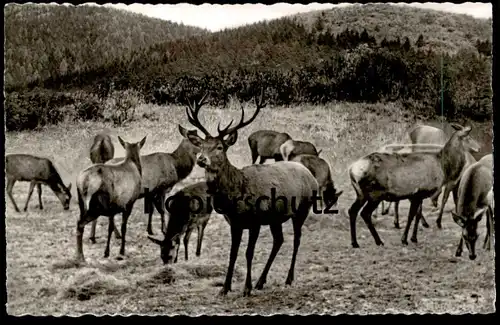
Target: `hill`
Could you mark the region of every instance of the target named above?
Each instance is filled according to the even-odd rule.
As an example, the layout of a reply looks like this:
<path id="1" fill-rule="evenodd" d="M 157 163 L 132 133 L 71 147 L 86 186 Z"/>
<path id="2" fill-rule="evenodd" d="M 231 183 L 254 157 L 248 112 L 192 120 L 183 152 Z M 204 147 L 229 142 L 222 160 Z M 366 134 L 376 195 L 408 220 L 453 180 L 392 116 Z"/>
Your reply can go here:
<path id="1" fill-rule="evenodd" d="M 72 73 L 91 70 L 120 58 L 125 58 L 156 43 L 208 33 L 203 29 L 152 18 L 122 10 L 96 6 L 73 6 L 29 4 L 27 5 L 9 5 L 4 7 L 5 45 L 4 51 L 6 68 L 5 79 L 6 86 L 24 86 L 29 82 Z"/>
<path id="2" fill-rule="evenodd" d="M 424 36 L 425 47 L 431 48 L 435 51 L 446 51 L 454 54 L 461 49 L 474 49 L 477 40 L 487 40 L 492 41 L 492 19 L 478 19 L 468 15 L 443 12 L 435 10 L 415 8 L 407 6 L 384 4 L 371 4 L 361 5 L 357 4 L 351 6 L 297 14 L 294 18 L 312 31 L 318 25 L 324 29 L 336 34 L 341 32 L 347 28 L 361 33 L 365 29 L 380 42 L 386 37 L 387 40 L 408 37 L 413 44 L 417 41 L 420 34 Z"/>

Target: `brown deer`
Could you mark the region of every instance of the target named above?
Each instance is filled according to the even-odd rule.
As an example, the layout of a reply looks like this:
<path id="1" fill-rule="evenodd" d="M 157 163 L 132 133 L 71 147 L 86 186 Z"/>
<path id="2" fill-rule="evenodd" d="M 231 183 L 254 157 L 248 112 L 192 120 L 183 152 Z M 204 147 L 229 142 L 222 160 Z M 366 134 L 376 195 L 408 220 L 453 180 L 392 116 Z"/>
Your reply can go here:
<path id="1" fill-rule="evenodd" d="M 166 203 L 167 207 L 167 212 L 169 216 L 166 230 L 164 230 L 164 237 L 163 241 L 157 239 L 150 236 L 147 237 L 161 247 L 161 257 L 164 264 L 168 264 L 172 262 L 176 263 L 178 258 L 178 253 L 180 246 L 180 237 L 184 235 L 183 239 L 185 254 L 185 260 L 188 260 L 188 245 L 191 233 L 196 228 L 198 231 L 198 238 L 196 252 L 196 256 L 200 256 L 204 231 L 213 209 L 207 192 L 208 188 L 206 182 L 200 182 L 185 187 L 168 198 Z"/>
<path id="2" fill-rule="evenodd" d="M 318 183 L 319 187 L 320 195 L 323 199 L 323 201 L 327 208 L 331 207 L 337 203 L 338 199 L 343 192 L 344 191 L 337 192 L 333 181 L 329 164 L 323 159 L 317 156 L 313 155 L 306 154 L 302 154 L 294 157 L 289 161 L 295 161 L 300 163 L 310 170 L 310 171 L 316 179 Z"/>
<path id="3" fill-rule="evenodd" d="M 183 138 L 177 148 L 171 153 L 158 152 L 141 156 L 142 175 L 141 192 L 139 199 L 144 198 L 147 206 L 148 220 L 147 231 L 149 235 L 154 235 L 152 228 L 152 216 L 154 212 L 154 207 L 160 213 L 161 219 L 161 229 L 164 229 L 165 220 L 164 216 L 165 212 L 164 204 L 166 196 L 177 183 L 185 179 L 192 171 L 195 165 L 196 155 L 199 151 L 187 138 L 188 134 L 196 134 L 196 130 L 187 130 L 179 125 L 178 129 Z M 119 157 L 111 160 L 107 163 L 112 164 L 123 162 L 124 157 Z M 91 233 L 91 239 L 95 234 L 95 228 L 93 225 Z"/>
<path id="4" fill-rule="evenodd" d="M 251 270 L 255 246 L 262 225 L 269 225 L 273 236 L 273 247 L 265 267 L 256 285 L 256 289 L 263 289 L 271 265 L 283 242 L 282 223 L 292 218 L 294 233 L 294 246 L 291 264 L 286 281 L 289 286 L 294 279 L 294 270 L 297 252 L 300 245 L 301 229 L 310 209 L 317 197 L 313 198 L 318 190 L 318 185 L 316 180 L 309 170 L 301 164 L 296 162 L 277 162 L 273 164 L 252 165 L 239 169 L 230 163 L 227 156 L 227 149 L 236 143 L 238 130 L 251 123 L 257 116 L 261 108 L 265 107 L 262 90 L 260 100 L 255 99 L 256 109 L 252 117 L 245 122 L 243 105 L 241 119 L 236 126 L 231 127 L 232 122 L 222 130 L 218 124 L 218 135 L 213 137 L 198 120 L 199 106 L 194 109 L 186 108 L 189 122 L 205 134 L 205 139 L 193 134 L 188 137 L 193 144 L 200 147 L 201 151 L 197 159 L 197 164 L 204 169 L 209 193 L 214 196 L 214 209 L 221 212 L 230 226 L 231 232 L 231 246 L 228 270 L 224 284 L 220 294 L 225 296 L 231 289 L 232 277 L 243 230 L 249 229 L 249 240 L 246 253 L 247 263 L 247 272 L 244 293 L 245 297 L 250 295 L 252 287 Z M 270 193 L 272 198 L 267 197 Z"/>
<path id="5" fill-rule="evenodd" d="M 90 159 L 93 164 L 103 164 L 112 159 L 113 159 L 115 150 L 111 138 L 108 134 L 103 133 L 99 133 L 94 137 L 92 145 L 90 149 Z M 90 241 L 95 244 L 95 233 L 97 222 L 96 218 L 92 223 Z M 118 239 L 122 238 L 117 228 L 114 228 L 115 237 Z"/>
<path id="6" fill-rule="evenodd" d="M 286 133 L 278 132 L 270 130 L 260 130 L 251 134 L 248 138 L 248 143 L 251 151 L 252 161 L 252 165 L 256 162 L 258 157 L 260 156 L 260 164 L 262 164 L 268 159 L 273 159 L 276 161 L 282 161 L 283 159 L 280 149 L 280 146 L 286 141 L 291 139 L 290 135 Z"/>
<path id="7" fill-rule="evenodd" d="M 280 146 L 280 151 L 284 160 L 287 161 L 292 160 L 296 156 L 300 154 L 308 154 L 312 155 L 319 156 L 322 150 L 317 151 L 316 147 L 312 143 L 305 141 L 292 140 L 288 140 Z"/>
<path id="8" fill-rule="evenodd" d="M 469 252 L 469 258 L 473 261 L 476 257 L 475 248 L 475 244 L 478 237 L 477 226 L 485 212 L 487 217 L 486 222 L 487 233 L 486 234 L 483 249 L 491 250 L 491 239 L 493 235 L 494 224 L 493 221 L 492 198 L 487 196 L 492 196 L 493 174 L 493 156 L 490 154 L 485 156 L 477 162 L 468 167 L 460 181 L 458 188 L 458 201 L 455 207 L 455 211 L 452 211 L 453 220 L 462 228 L 462 233 L 455 255 L 461 257 L 464 240 Z"/>
<path id="9" fill-rule="evenodd" d="M 146 140 L 146 136 L 139 143 L 129 143 L 118 137 L 120 143 L 126 151 L 126 157 L 124 161 L 118 164 L 95 164 L 81 171 L 77 178 L 77 187 L 80 215 L 77 224 L 77 239 L 76 260 L 84 263 L 84 258 L 82 245 L 82 241 L 85 225 L 102 215 L 110 218 L 107 242 L 104 257 L 109 257 L 110 243 L 111 235 L 114 229 L 114 216 L 118 213 L 122 213 L 121 238 L 120 256 L 125 256 L 125 248 L 126 228 L 128 219 L 131 213 L 135 202 L 139 196 L 141 191 L 141 179 L 142 171 L 139 153 L 140 149 L 144 146 Z"/>
<path id="10" fill-rule="evenodd" d="M 421 216 L 421 205 L 423 200 L 432 196 L 445 184 L 449 184 L 449 180 L 459 176 L 466 162 L 464 142 L 469 140 L 470 127 L 465 128 L 459 125 L 454 125 L 455 132 L 439 152 L 415 152 L 403 154 L 393 153 L 392 154 L 375 152 L 367 155 L 353 163 L 349 168 L 349 173 L 352 185 L 355 190 L 357 197 L 349 210 L 352 246 L 356 248 L 359 247 L 356 238 L 356 220 L 358 212 L 363 208 L 360 214 L 367 225 L 377 245 L 383 245 L 372 223 L 371 215 L 381 201 L 398 201 L 406 199 L 410 200 L 410 208 L 408 219 L 402 239 L 404 245 L 408 244 L 407 240 L 408 232 L 414 217 L 417 216 L 411 240 L 416 243 L 418 226 Z"/>
<path id="11" fill-rule="evenodd" d="M 7 193 L 14 206 L 16 213 L 20 211 L 14 199 L 12 192 L 16 181 L 29 181 L 30 184 L 28 196 L 23 211 L 27 211 L 28 205 L 35 186 L 37 186 L 39 203 L 39 209 L 43 210 L 42 195 L 42 184 L 49 186 L 63 206 L 64 210 L 68 210 L 70 205 L 71 197 L 71 182 L 66 187 L 59 174 L 51 160 L 44 158 L 28 154 L 7 154 L 5 157 L 7 185 L 6 185 Z"/>

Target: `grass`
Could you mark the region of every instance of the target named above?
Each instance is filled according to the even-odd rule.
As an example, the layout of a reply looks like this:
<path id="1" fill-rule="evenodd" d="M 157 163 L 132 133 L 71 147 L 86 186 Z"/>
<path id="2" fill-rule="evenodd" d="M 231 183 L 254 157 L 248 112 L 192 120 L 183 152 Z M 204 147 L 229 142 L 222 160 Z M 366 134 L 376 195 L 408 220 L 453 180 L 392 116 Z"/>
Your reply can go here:
<path id="1" fill-rule="evenodd" d="M 33 315 L 128 314 L 132 313 L 197 315 L 258 314 L 289 313 L 298 314 L 321 313 L 486 313 L 495 311 L 494 254 L 481 249 L 485 229 L 481 225 L 477 260 L 469 261 L 466 250 L 462 258 L 454 258 L 454 252 L 461 232 L 450 216 L 452 199 L 445 210 L 442 231 L 436 228 L 428 203 L 423 209 L 432 228 L 419 230 L 419 243 L 403 247 L 400 240 L 402 230 L 393 229 L 392 216 L 377 218 L 374 224 L 386 246 L 377 247 L 364 223 L 358 219 L 358 239 L 361 249 L 351 249 L 348 218 L 345 212 L 355 198 L 345 170 L 351 162 L 383 144 L 405 141 L 405 131 L 416 121 L 405 116 L 397 105 L 332 104 L 325 106 L 273 107 L 263 110 L 254 122 L 240 132 L 238 142 L 228 150 L 229 160 L 238 167 L 248 165 L 251 160 L 246 139 L 252 131 L 267 128 L 288 132 L 295 138 L 311 141 L 323 150 L 322 156 L 330 163 L 337 187 L 345 193 L 339 198 L 339 215 L 310 215 L 305 224 L 295 271 L 295 281 L 291 287 L 284 285 L 289 266 L 293 245 L 293 230 L 290 221 L 284 224 L 285 242 L 274 262 L 263 291 L 254 290 L 251 297 L 242 297 L 246 271 L 245 252 L 248 235 L 244 233 L 233 279 L 233 290 L 226 298 L 218 296 L 227 268 L 230 243 L 229 228 L 223 217 L 214 213 L 206 229 L 201 256 L 195 257 L 196 231 L 190 241 L 190 260 L 185 261 L 182 247 L 177 265 L 162 266 L 159 247 L 147 239 L 147 217 L 142 212 L 142 200 L 137 202 L 128 224 L 126 258 L 118 261 L 119 242 L 113 236 L 110 259 L 103 259 L 107 219 L 100 217 L 96 233 L 98 243 L 91 245 L 89 239 L 89 225 L 84 234 L 85 265 L 74 264 L 76 225 L 78 210 L 74 188 L 71 208 L 66 212 L 50 189 L 44 187 L 44 211 L 38 210 L 36 199 L 31 200 L 28 212 L 16 213 L 10 202 L 6 202 L 7 278 L 7 312 L 14 315 Z M 114 136 L 119 135 L 128 141 L 137 141 L 148 134 L 143 154 L 159 151 L 173 151 L 182 138 L 176 128 L 178 123 L 190 129 L 183 107 L 164 107 L 144 105 L 137 112 L 137 116 L 144 117 L 116 129 L 98 122 L 69 124 L 47 127 L 40 130 L 6 134 L 7 153 L 26 152 L 51 158 L 59 169 L 65 182 L 74 182 L 77 173 L 90 164 L 88 152 L 93 135 L 102 129 L 110 128 L 118 157 L 125 153 Z M 263 226 L 256 248 L 252 273 L 254 286 L 267 260 L 272 244 L 272 237 L 268 228 Z M 224 110 L 207 107 L 200 117 L 213 132 L 219 119 L 225 124 L 232 118 L 240 118 L 237 108 Z M 17 183 L 13 191 L 18 205 L 25 203 L 28 183 Z M 204 174 L 198 166 L 181 186 Z M 405 225 L 404 215 L 408 213 L 408 202 L 401 202 L 401 226 Z M 155 232 L 159 233 L 160 221 L 156 213 L 153 220 Z"/>

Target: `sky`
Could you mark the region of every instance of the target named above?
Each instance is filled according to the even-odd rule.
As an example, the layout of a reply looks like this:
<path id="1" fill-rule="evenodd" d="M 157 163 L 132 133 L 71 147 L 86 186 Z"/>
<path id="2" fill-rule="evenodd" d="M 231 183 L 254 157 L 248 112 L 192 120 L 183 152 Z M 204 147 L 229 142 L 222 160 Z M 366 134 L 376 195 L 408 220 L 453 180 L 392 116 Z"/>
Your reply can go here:
<path id="1" fill-rule="evenodd" d="M 273 5 L 253 4 L 224 5 L 214 4 L 191 5 L 187 3 L 154 5 L 146 4 L 107 4 L 107 6 L 123 9 L 153 17 L 199 27 L 214 31 L 243 25 L 253 23 L 264 20 L 274 19 L 288 15 L 315 10 L 320 10 L 352 5 L 351 3 L 329 4 L 313 2 L 307 5 L 299 4 L 278 3 Z M 410 4 L 398 3 L 398 5 L 408 5 L 416 7 L 439 10 L 456 13 L 468 14 L 478 18 L 490 18 L 492 15 L 492 7 L 491 3 L 478 3 L 466 2 L 461 4 L 447 3 L 411 3 Z"/>

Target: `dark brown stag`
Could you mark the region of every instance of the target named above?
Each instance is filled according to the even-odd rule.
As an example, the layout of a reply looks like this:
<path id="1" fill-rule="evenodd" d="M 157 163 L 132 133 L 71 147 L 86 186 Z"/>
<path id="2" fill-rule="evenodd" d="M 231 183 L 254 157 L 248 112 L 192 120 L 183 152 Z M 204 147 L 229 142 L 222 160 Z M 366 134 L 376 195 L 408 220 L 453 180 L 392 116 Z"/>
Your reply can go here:
<path id="1" fill-rule="evenodd" d="M 270 130 L 260 130 L 251 134 L 248 138 L 248 143 L 251 151 L 252 161 L 252 165 L 256 162 L 258 157 L 260 156 L 260 164 L 262 164 L 268 159 L 273 159 L 276 161 L 282 161 L 283 159 L 280 149 L 281 145 L 291 138 L 289 134 Z"/>
<path id="2" fill-rule="evenodd" d="M 271 253 L 264 269 L 256 285 L 256 289 L 262 289 L 273 261 L 283 242 L 282 224 L 291 218 L 293 223 L 294 233 L 294 245 L 292 259 L 286 282 L 289 286 L 294 279 L 294 269 L 301 236 L 301 228 L 308 215 L 318 189 L 317 181 L 308 169 L 298 162 L 279 162 L 272 164 L 252 165 L 239 169 L 230 163 L 227 156 L 227 150 L 236 143 L 238 130 L 251 123 L 265 105 L 262 92 L 259 101 L 255 97 L 256 110 L 253 116 L 245 122 L 243 105 L 241 119 L 236 126 L 231 127 L 232 122 L 222 130 L 218 125 L 218 135 L 213 137 L 198 120 L 199 106 L 194 110 L 187 109 L 188 121 L 206 135 L 204 140 L 196 134 L 188 136 L 192 143 L 201 149 L 197 162 L 200 167 L 204 168 L 209 193 L 214 197 L 214 209 L 222 212 L 230 226 L 231 234 L 231 246 L 228 270 L 226 275 L 226 279 L 220 294 L 224 295 L 231 290 L 232 276 L 244 228 L 249 230 L 249 240 L 246 253 L 247 267 L 244 295 L 250 295 L 252 287 L 251 270 L 255 246 L 262 225 L 269 225 L 273 236 L 273 245 Z M 277 198 L 273 203 L 268 194 Z"/>
<path id="3" fill-rule="evenodd" d="M 42 184 L 48 185 L 63 205 L 64 210 L 68 210 L 70 205 L 71 195 L 71 183 L 67 186 L 65 186 L 59 174 L 53 164 L 49 159 L 27 154 L 7 154 L 5 157 L 7 185 L 7 193 L 14 206 L 16 212 L 20 212 L 15 201 L 12 193 L 14 185 L 16 181 L 30 181 L 30 186 L 28 196 L 23 211 L 27 211 L 28 205 L 35 186 L 37 186 L 39 203 L 39 208 L 43 210 L 42 197 Z"/>

